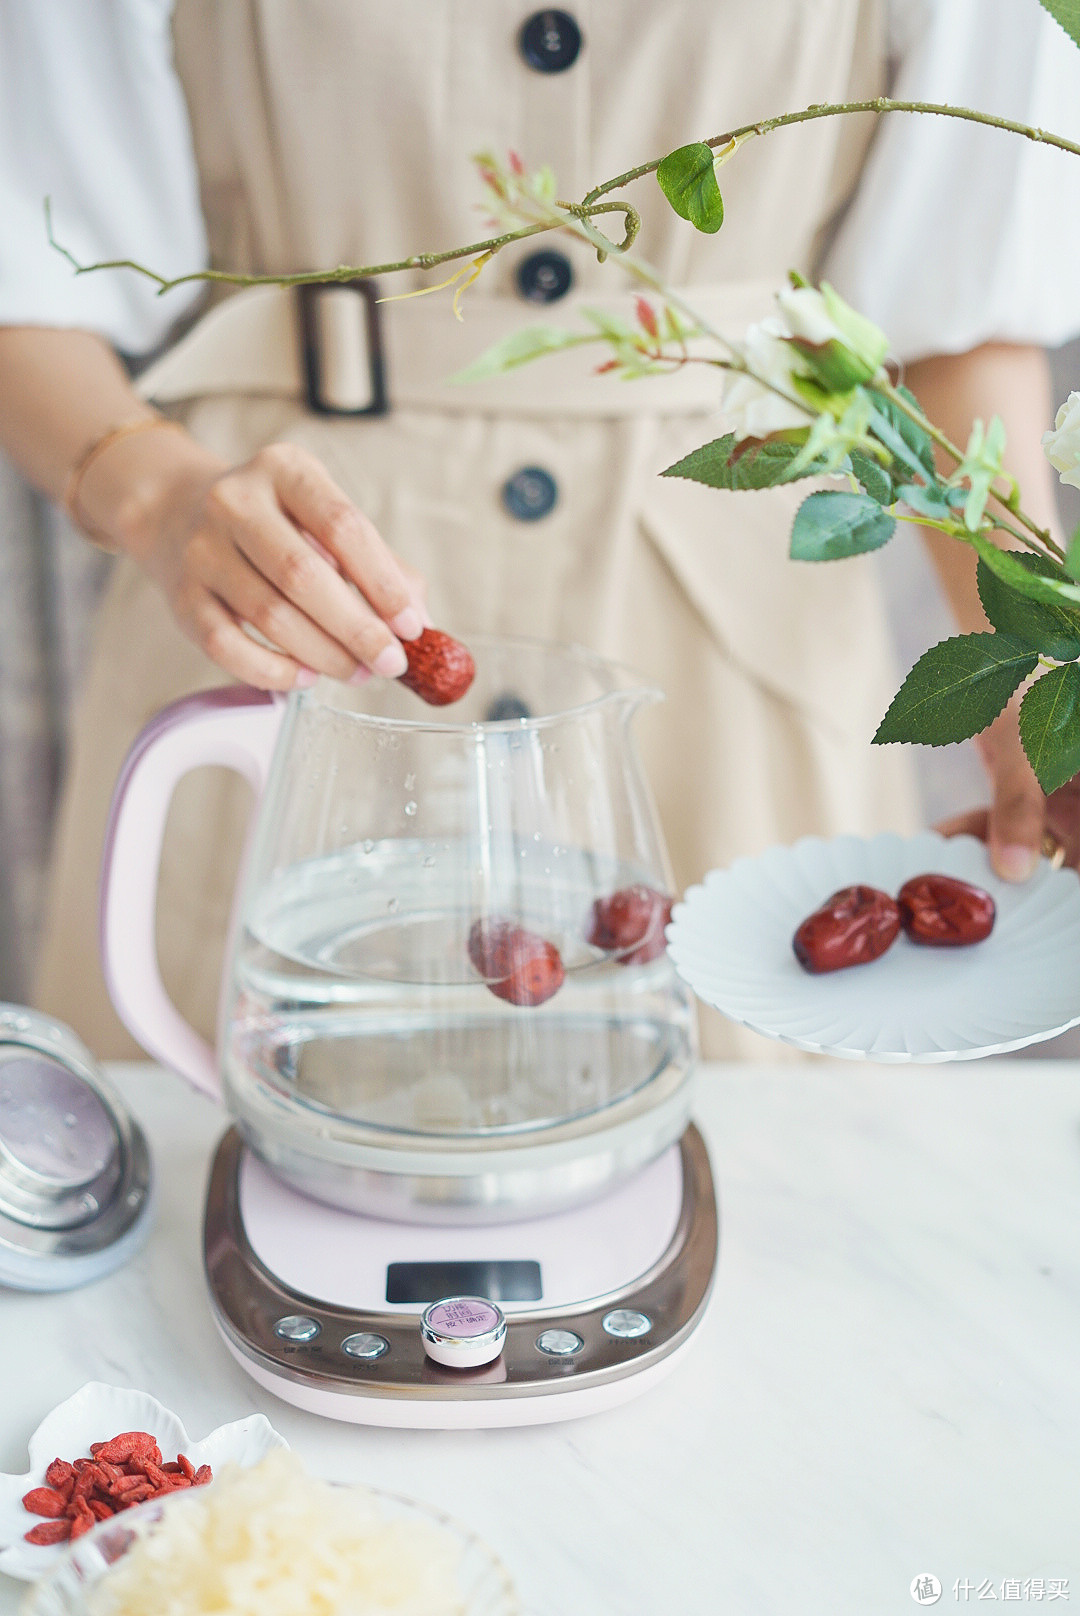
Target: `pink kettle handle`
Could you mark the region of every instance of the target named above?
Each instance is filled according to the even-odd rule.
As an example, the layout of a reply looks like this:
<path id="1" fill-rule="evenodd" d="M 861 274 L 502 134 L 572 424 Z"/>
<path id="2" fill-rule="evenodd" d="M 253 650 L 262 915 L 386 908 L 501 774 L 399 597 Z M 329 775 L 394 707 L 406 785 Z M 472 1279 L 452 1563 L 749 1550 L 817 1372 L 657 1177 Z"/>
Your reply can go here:
<path id="1" fill-rule="evenodd" d="M 118 1015 L 136 1040 L 153 1057 L 177 1071 L 202 1092 L 220 1101 L 221 1091 L 215 1051 L 182 1016 L 167 994 L 159 973 L 155 935 L 155 907 L 161 851 L 168 807 L 179 780 L 193 768 L 209 765 L 232 767 L 249 781 L 258 802 L 264 788 L 284 709 L 284 699 L 246 686 L 230 686 L 183 698 L 162 709 L 142 730 L 126 758 L 113 795 L 105 843 L 100 896 L 100 948 L 107 986 Z"/>

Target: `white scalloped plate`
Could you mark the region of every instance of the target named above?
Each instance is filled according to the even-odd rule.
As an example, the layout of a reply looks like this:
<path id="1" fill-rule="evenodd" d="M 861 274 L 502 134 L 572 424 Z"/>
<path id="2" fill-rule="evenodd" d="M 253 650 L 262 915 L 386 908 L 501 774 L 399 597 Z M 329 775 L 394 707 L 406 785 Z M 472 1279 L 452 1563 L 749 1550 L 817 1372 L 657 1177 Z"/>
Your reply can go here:
<path id="1" fill-rule="evenodd" d="M 676 906 L 667 933 L 669 954 L 678 972 L 698 997 L 737 1023 L 802 1049 L 842 1057 L 888 1062 L 936 1062 L 994 1055 L 1045 1040 L 1080 1023 L 1080 883 L 1074 870 L 1054 870 L 1043 860 L 1028 883 L 1001 882 L 991 871 L 983 843 L 970 836 L 947 838 L 925 831 L 908 839 L 889 833 L 873 837 L 808 838 L 712 872 Z M 836 889 L 862 882 L 894 894 L 907 878 L 925 872 L 947 873 L 988 889 L 998 908 L 991 937 L 969 948 L 939 949 L 915 946 L 902 934 L 887 952 L 873 963 L 821 976 L 808 975 L 793 957 L 792 938 L 797 925 Z"/>
<path id="2" fill-rule="evenodd" d="M 70 1459 L 89 1454 L 89 1445 L 129 1430 L 146 1430 L 154 1436 L 166 1461 L 183 1451 L 196 1467 L 208 1462 L 215 1471 L 228 1461 L 244 1466 L 255 1464 L 271 1449 L 289 1445 L 259 1413 L 219 1427 L 200 1441 L 191 1441 L 180 1419 L 147 1393 L 94 1382 L 86 1385 L 48 1414 L 28 1441 L 30 1469 L 22 1476 L 0 1474 L 0 1570 L 12 1577 L 31 1582 L 45 1573 L 62 1555 L 66 1545 L 36 1545 L 25 1543 L 24 1533 L 40 1519 L 26 1512 L 21 1497 L 32 1488 L 45 1484 L 45 1471 L 55 1457 Z"/>

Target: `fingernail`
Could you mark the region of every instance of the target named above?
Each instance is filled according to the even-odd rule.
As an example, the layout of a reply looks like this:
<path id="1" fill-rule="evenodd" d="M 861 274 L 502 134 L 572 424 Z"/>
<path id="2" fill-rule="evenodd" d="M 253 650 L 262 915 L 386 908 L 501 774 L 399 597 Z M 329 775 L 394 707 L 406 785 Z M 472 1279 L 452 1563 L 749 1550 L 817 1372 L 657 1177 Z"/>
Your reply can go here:
<path id="1" fill-rule="evenodd" d="M 314 671 L 306 667 L 302 667 L 295 676 L 293 689 L 304 689 L 312 687 L 317 682 L 318 674 Z"/>
<path id="2" fill-rule="evenodd" d="M 1026 846 L 1017 844 L 1008 844 L 995 847 L 992 851 L 991 862 L 996 873 L 1004 879 L 1012 881 L 1024 881 L 1032 875 L 1038 861 L 1038 851 Z"/>
<path id="3" fill-rule="evenodd" d="M 406 671 L 408 664 L 406 655 L 399 642 L 395 641 L 384 647 L 371 665 L 371 671 L 383 678 L 397 678 Z"/>
<path id="4" fill-rule="evenodd" d="M 371 671 L 360 664 L 346 682 L 350 685 L 356 686 L 361 685 L 369 681 L 371 677 Z"/>
<path id="5" fill-rule="evenodd" d="M 412 606 L 408 606 L 398 613 L 389 623 L 392 630 L 401 639 L 412 640 L 418 637 L 422 632 L 424 626 L 419 612 Z"/>

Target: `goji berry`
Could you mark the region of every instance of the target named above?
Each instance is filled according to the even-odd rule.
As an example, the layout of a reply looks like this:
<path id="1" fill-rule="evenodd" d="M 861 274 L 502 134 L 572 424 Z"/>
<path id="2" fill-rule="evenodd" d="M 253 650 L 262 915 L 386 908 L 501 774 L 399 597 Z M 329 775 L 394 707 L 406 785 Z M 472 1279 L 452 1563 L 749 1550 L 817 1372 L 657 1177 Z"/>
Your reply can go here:
<path id="1" fill-rule="evenodd" d="M 156 1456 L 155 1462 L 160 1462 L 160 1452 L 152 1435 L 141 1431 L 132 1431 L 119 1434 L 103 1445 L 99 1446 L 94 1456 L 115 1464 L 134 1459 L 141 1459 Z"/>
<path id="2" fill-rule="evenodd" d="M 71 1518 L 71 1527 L 70 1536 L 72 1540 L 76 1539 L 94 1526 L 95 1518 L 86 1500 L 80 1499 L 74 1501 L 74 1513 Z"/>
<path id="3" fill-rule="evenodd" d="M 43 1521 L 24 1534 L 25 1541 L 35 1545 L 50 1545 L 68 1540 L 71 1534 L 72 1524 L 68 1518 L 57 1518 Z"/>
<path id="4" fill-rule="evenodd" d="M 37 1487 L 29 1491 L 22 1500 L 24 1506 L 30 1513 L 49 1518 L 59 1518 L 65 1514 L 67 1502 L 61 1493 L 50 1487 Z"/>
<path id="5" fill-rule="evenodd" d="M 209 1464 L 196 1469 L 184 1454 L 165 1464 L 158 1444 L 149 1432 L 125 1432 L 107 1441 L 90 1444 L 91 1457 L 84 1456 L 69 1462 L 56 1457 L 49 1466 L 45 1477 L 53 1485 L 32 1489 L 23 1500 L 29 1510 L 47 1517 L 24 1535 L 27 1541 L 42 1545 L 79 1537 L 99 1521 L 145 1500 L 194 1485 L 204 1485 L 213 1478 Z"/>

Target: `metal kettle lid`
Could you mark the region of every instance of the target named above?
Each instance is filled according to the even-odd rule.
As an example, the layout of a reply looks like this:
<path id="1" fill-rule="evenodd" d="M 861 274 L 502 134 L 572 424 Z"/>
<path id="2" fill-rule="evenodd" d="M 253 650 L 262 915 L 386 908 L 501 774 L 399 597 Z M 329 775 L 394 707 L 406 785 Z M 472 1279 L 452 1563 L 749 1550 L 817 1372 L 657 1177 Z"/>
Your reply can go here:
<path id="1" fill-rule="evenodd" d="M 45 1015 L 17 1005 L 0 1003 L 0 1283 L 31 1290 L 62 1290 L 104 1275 L 130 1255 L 145 1234 L 151 1179 L 149 1152 L 144 1135 L 91 1055 L 71 1029 Z"/>

